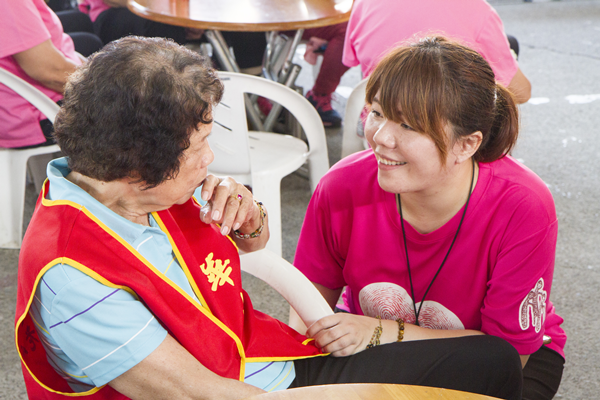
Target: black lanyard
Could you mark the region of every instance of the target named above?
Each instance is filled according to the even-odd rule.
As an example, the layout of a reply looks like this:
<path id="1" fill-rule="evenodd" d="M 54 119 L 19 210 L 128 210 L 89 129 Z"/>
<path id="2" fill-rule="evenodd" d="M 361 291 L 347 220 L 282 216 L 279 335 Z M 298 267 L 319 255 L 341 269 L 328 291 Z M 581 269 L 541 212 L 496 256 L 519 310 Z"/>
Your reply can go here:
<path id="1" fill-rule="evenodd" d="M 419 316 L 426 296 L 443 267 L 457 238 L 465 216 L 467 211 L 468 206 L 473 188 L 475 169 L 475 162 L 472 158 L 472 174 L 470 187 L 467 200 L 464 209 L 459 225 L 446 255 L 424 294 L 417 311 L 412 278 L 407 247 L 407 243 L 405 231 L 404 222 L 402 211 L 400 195 L 396 194 L 398 209 L 400 215 L 406 259 L 411 291 L 411 295 L 415 315 L 416 325 L 419 326 Z"/>

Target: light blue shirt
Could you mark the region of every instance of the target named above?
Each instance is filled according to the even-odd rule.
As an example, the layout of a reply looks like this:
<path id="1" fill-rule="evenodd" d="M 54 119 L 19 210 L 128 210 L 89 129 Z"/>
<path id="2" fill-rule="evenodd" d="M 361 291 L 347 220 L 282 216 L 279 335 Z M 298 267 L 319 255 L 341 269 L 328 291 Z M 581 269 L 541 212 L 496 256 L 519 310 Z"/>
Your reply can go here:
<path id="1" fill-rule="evenodd" d="M 109 382 L 134 366 L 155 350 L 166 337 L 167 332 L 143 304 L 126 291 L 107 287 L 71 266 L 64 264 L 58 264 L 47 271 L 38 285 L 30 313 L 36 324 L 50 363 L 69 383 L 74 391 L 86 391 Z M 134 223 L 113 212 L 76 185 L 64 178 L 69 174 L 66 157 L 50 162 L 47 172 L 50 181 L 49 198 L 53 200 L 69 200 L 83 206 L 133 247 L 165 276 L 200 303 L 189 283 L 174 254 L 167 236 L 159 227 L 150 214 L 149 227 Z M 287 389 L 295 377 L 293 361 L 266 363 L 246 363 L 245 382 L 269 391 Z"/>

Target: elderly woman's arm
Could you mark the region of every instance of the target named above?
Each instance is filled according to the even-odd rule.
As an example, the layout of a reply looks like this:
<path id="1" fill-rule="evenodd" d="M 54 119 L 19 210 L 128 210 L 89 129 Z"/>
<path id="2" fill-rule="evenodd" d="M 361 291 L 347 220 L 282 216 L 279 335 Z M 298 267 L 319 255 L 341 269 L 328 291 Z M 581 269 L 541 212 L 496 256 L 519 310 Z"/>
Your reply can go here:
<path id="1" fill-rule="evenodd" d="M 243 185 L 228 177 L 220 178 L 210 175 L 204 181 L 201 198 L 208 202 L 201 210 L 201 218 L 204 223 L 220 223 L 222 235 L 230 235 L 240 250 L 247 252 L 259 250 L 265 247 L 269 237 L 268 217 L 264 206 L 262 206 L 265 213 L 264 218 L 259 207 L 254 200 L 251 192 Z M 257 237 L 244 239 L 238 237 L 233 233 L 237 230 L 241 234 L 251 234 L 258 231 L 262 225 L 262 229 Z"/>
<path id="2" fill-rule="evenodd" d="M 236 380 L 220 377 L 205 367 L 199 362 L 171 336 L 167 335 L 163 343 L 147 357 L 135 366 L 110 382 L 109 385 L 119 392 L 133 399 L 242 399 L 265 392 L 263 390 Z"/>
<path id="3" fill-rule="evenodd" d="M 15 60 L 28 76 L 37 81 L 44 86 L 62 94 L 66 80 L 69 74 L 75 71 L 76 65 L 73 61 L 64 56 L 52 43 L 49 39 L 27 50 L 14 54 L 13 56 Z"/>

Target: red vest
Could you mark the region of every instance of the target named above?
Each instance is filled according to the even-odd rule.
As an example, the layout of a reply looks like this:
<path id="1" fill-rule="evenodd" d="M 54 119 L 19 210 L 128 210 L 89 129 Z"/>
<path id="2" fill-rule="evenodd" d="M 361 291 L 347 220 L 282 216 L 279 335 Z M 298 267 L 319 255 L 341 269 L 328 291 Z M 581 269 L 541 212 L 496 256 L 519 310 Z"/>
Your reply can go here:
<path id="1" fill-rule="evenodd" d="M 37 399 L 50 399 L 72 397 L 73 393 L 67 383 L 50 365 L 28 312 L 38 283 L 44 273 L 55 264 L 64 263 L 76 268 L 105 285 L 126 290 L 140 299 L 176 340 L 205 366 L 220 376 L 243 380 L 245 361 L 282 361 L 322 355 L 313 342 L 282 323 L 254 309 L 246 292 L 242 289 L 239 254 L 233 242 L 222 236 L 215 225 L 205 225 L 199 218 L 199 206 L 192 200 L 152 215 L 167 235 L 179 262 L 202 305 L 193 300 L 189 295 L 168 280 L 150 264 L 130 245 L 96 218 L 84 207 L 69 201 L 51 201 L 44 197 L 50 183 L 46 182 L 24 239 L 20 255 L 16 317 L 16 340 L 29 397 Z M 84 393 L 92 399 L 119 399 L 125 397 L 106 385 Z"/>

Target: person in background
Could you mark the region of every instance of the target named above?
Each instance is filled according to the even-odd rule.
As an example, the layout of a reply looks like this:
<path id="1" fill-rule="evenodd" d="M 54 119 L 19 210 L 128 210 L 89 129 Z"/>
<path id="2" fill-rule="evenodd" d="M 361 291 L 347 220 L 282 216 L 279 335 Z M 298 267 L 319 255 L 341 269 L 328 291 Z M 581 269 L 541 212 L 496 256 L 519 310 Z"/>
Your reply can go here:
<path id="1" fill-rule="evenodd" d="M 239 251 L 249 252 L 264 248 L 269 236 L 268 213 L 247 188 L 231 179 L 212 176 L 206 172 L 214 156 L 207 139 L 213 124 L 212 111 L 222 97 L 223 85 L 204 57 L 165 39 L 129 37 L 109 43 L 69 77 L 63 105 L 56 119 L 56 139 L 67 157 L 49 163 L 48 177 L 21 247 L 15 325 L 17 346 L 30 399 L 62 399 L 68 396 L 84 396 L 88 399 L 241 399 L 269 391 L 312 385 L 342 383 L 406 383 L 453 388 L 516 400 L 520 398 L 522 380 L 519 356 L 511 345 L 494 336 L 480 336 L 470 341 L 454 341 L 455 352 L 441 360 L 421 357 L 423 349 L 398 343 L 372 348 L 348 357 L 326 356 L 316 344 L 285 324 L 253 309 L 251 300 L 242 288 Z M 475 349 L 486 356 L 465 366 L 466 349 Z M 458 382 L 456 374 L 474 377 Z M 420 368 L 406 360 L 421 360 Z"/>
<path id="2" fill-rule="evenodd" d="M 332 96 L 340 82 L 341 78 L 349 68 L 342 63 L 342 57 L 346 32 L 347 23 L 333 25 L 317 28 L 306 29 L 303 34 L 303 39 L 308 41 L 305 59 L 310 63 L 314 64 L 316 60 L 315 54 L 323 54 L 323 59 L 319 73 L 313 87 L 306 95 L 307 98 L 318 112 L 325 127 L 337 127 L 341 126 L 342 119 L 340 114 L 331 106 Z"/>
<path id="3" fill-rule="evenodd" d="M 64 33 L 60 20 L 43 0 L 0 0 L 0 67 L 25 80 L 56 102 L 61 101 L 67 76 L 84 60 L 76 51 L 74 43 L 70 36 Z M 0 84 L 0 96 L 3 100 L 0 105 L 0 147 L 9 148 L 25 148 L 35 146 L 54 144 L 52 123 L 36 108 L 23 98 L 4 85 Z M 77 39 L 86 54 L 98 50 L 102 44 L 99 39 L 90 34 L 80 34 Z M 45 168 L 35 168 L 36 162 L 30 164 L 33 179 L 37 189 L 41 189 L 41 184 L 45 178 Z M 51 156 L 38 156 L 38 158 L 47 158 Z M 45 161 L 36 164 L 45 165 Z"/>
<path id="4" fill-rule="evenodd" d="M 511 92 L 498 82 L 490 65 L 473 49 L 441 37 L 430 37 L 391 50 L 371 72 L 365 92 L 369 112 L 364 131 L 371 149 L 350 155 L 332 167 L 322 179 L 312 196 L 300 235 L 294 265 L 312 281 L 333 308 L 345 287 L 342 307 L 350 313 L 337 313 L 312 324 L 306 333 L 325 351 L 344 356 L 360 351 L 371 344 L 396 342 L 398 323 L 404 327 L 403 344 L 407 350 L 414 346 L 427 348 L 419 359 L 402 357 L 404 363 L 417 366 L 428 358 L 443 360 L 454 349 L 454 341 L 461 338 L 467 341 L 493 336 L 509 343 L 520 355 L 523 371 L 523 399 L 551 400 L 557 391 L 562 377 L 566 336 L 550 298 L 553 276 L 558 223 L 552 196 L 542 179 L 508 154 L 518 138 L 518 110 Z M 482 355 L 474 349 L 465 354 L 465 365 L 475 364 Z M 447 369 L 456 380 L 477 379 L 477 375 L 468 377 Z M 292 313 L 291 327 L 300 327 Z M 492 368 L 502 369 L 491 360 Z"/>
<path id="5" fill-rule="evenodd" d="M 201 40 L 203 32 L 155 22 L 138 16 L 127 10 L 127 0 L 83 0 L 78 7 L 83 12 L 88 13 L 93 23 L 96 34 L 106 43 L 128 35 L 171 38 L 180 44 L 184 44 L 187 40 Z M 341 116 L 331 107 L 331 97 L 339 83 L 341 78 L 348 68 L 342 64 L 342 55 L 344 38 L 346 31 L 346 23 L 326 27 L 306 29 L 303 34 L 303 39 L 309 41 L 308 50 L 309 60 L 314 51 L 323 54 L 323 61 L 320 72 L 313 88 L 307 94 L 307 98 L 317 110 L 325 127 L 339 127 L 341 123 Z M 222 32 L 226 41 L 234 50 L 237 64 L 242 70 L 255 71 L 259 73 L 266 44 L 264 32 Z M 271 106 L 261 100 L 261 106 L 267 114 Z M 320 43 L 315 48 L 311 43 Z M 285 32 L 293 35 L 294 32 Z"/>
<path id="6" fill-rule="evenodd" d="M 206 41 L 203 37 L 203 30 L 187 28 L 156 22 L 136 15 L 127 8 L 127 0 L 82 0 L 79 5 L 79 11 L 88 14 L 93 24 L 95 33 L 106 43 L 131 35 L 147 37 L 159 37 L 172 39 L 179 44 L 191 42 Z M 262 65 L 262 56 L 266 43 L 264 33 L 256 32 L 222 32 L 226 42 L 236 50 L 236 61 L 241 69 L 248 69 Z"/>
<path id="7" fill-rule="evenodd" d="M 64 33 L 59 19 L 43 0 L 26 0 L 20 1 L 0 0 L 0 38 L 0 67 L 23 79 L 57 102 L 61 99 L 67 77 L 82 61 L 75 51 L 72 39 Z M 13 148 L 43 144 L 47 142 L 54 143 L 51 137 L 52 124 L 34 106 L 5 86 L 0 84 L 0 95 L 3 100 L 0 104 L 0 124 L 3 128 L 0 132 L 0 147 Z"/>
<path id="8" fill-rule="evenodd" d="M 525 103 L 531 97 L 531 84 L 521 70 L 511 52 L 501 19 L 493 8 L 485 0 L 462 0 L 458 1 L 430 0 L 415 1 L 405 0 L 355 0 L 346 33 L 343 55 L 343 63 L 350 67 L 361 65 L 364 78 L 369 76 L 381 57 L 397 44 L 415 37 L 423 36 L 433 32 L 458 40 L 479 52 L 490 64 L 497 80 L 512 92 L 517 103 Z"/>

